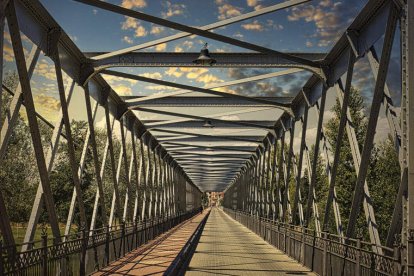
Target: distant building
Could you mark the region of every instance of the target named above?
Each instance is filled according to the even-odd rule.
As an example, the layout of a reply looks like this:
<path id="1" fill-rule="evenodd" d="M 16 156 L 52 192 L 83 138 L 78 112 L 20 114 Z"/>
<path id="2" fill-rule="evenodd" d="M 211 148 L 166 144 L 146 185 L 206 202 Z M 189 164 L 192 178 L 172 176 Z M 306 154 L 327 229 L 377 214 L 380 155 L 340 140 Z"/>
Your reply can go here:
<path id="1" fill-rule="evenodd" d="M 209 198 L 209 202 L 210 206 L 221 206 L 221 203 L 224 197 L 224 192 L 210 192 L 209 194 L 208 192 Z"/>

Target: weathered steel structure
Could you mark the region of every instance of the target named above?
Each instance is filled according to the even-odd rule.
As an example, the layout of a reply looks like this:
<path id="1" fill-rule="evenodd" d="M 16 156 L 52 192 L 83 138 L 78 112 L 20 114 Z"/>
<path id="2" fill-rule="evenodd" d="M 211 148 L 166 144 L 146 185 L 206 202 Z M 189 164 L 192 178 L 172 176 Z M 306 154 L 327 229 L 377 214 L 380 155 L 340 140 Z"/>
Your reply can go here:
<path id="1" fill-rule="evenodd" d="M 82 53 L 41 4 L 36 0 L 4 0 L 0 5 L 1 35 L 6 21 L 12 42 L 19 78 L 19 87 L 14 91 L 8 117 L 1 128 L 0 145 L 0 166 L 20 107 L 25 106 L 38 168 L 41 177 L 21 252 L 17 254 L 13 235 L 3 198 L 0 192 L 0 226 L 3 237 L 3 253 L 10 266 L 2 266 L 11 271 L 19 267 L 17 259 L 33 251 L 33 239 L 42 206 L 46 206 L 55 247 L 68 243 L 75 207 L 79 210 L 82 223 L 92 237 L 99 208 L 109 212 L 100 212 L 108 233 L 116 220 L 137 225 L 146 221 L 155 221 L 161 217 L 164 221 L 181 216 L 183 212 L 198 209 L 203 191 L 225 191 L 224 205 L 229 213 L 270 240 L 267 230 L 277 228 L 278 241 L 272 243 L 309 265 L 304 256 L 280 243 L 280 228 L 293 229 L 287 237 L 303 235 L 303 252 L 312 247 L 328 253 L 331 236 L 341 259 L 353 258 L 351 252 L 362 250 L 373 256 L 369 263 L 362 254 L 352 262 L 360 267 L 352 271 L 359 276 L 361 265 L 383 275 L 414 274 L 414 2 L 409 0 L 370 0 L 333 47 L 327 54 L 309 53 L 285 53 L 215 33 L 210 30 L 307 2 L 303 0 L 291 0 L 201 27 L 191 27 L 98 0 L 74 0 L 98 8 L 181 31 L 177 34 L 117 51 L 105 53 Z M 282 71 L 218 84 L 201 88 L 110 70 L 115 67 L 191 67 L 202 66 L 192 63 L 199 53 L 160 53 L 138 52 L 144 49 L 192 35 L 197 35 L 254 51 L 254 53 L 213 53 L 217 63 L 214 67 L 287 68 Z M 384 108 L 400 160 L 401 180 L 386 244 L 381 244 L 366 179 L 380 108 Z M 340 155 L 338 146 L 332 159 L 328 154 L 323 122 L 327 93 L 335 93 L 342 105 L 337 141 L 349 139 L 357 178 L 347 229 L 341 225 L 341 215 L 336 201 L 335 182 Z M 51 58 L 55 66 L 61 106 L 60 116 L 54 128 L 52 142 L 47 152 L 43 151 L 30 82 L 40 52 Z M 354 64 L 366 55 L 376 80 L 368 122 L 368 130 L 363 147 L 359 148 L 348 107 Z M 220 92 L 212 89 L 280 76 L 301 70 L 308 70 L 313 74 L 294 98 L 250 97 Z M 49 179 L 58 145 L 61 139 L 66 139 L 74 186 L 65 234 L 60 234 Z M 75 86 L 83 87 L 86 109 L 89 127 L 80 164 L 75 159 L 68 107 Z M 166 94 L 141 97 L 120 97 L 103 78 L 103 74 L 171 87 L 179 89 Z M 92 148 L 97 183 L 95 204 L 91 221 L 86 220 L 80 181 L 87 147 Z M 395 40 L 401 40 L 401 109 L 397 113 L 386 82 L 392 47 Z M 329 183 L 329 195 L 325 210 L 319 210 L 315 193 L 317 160 L 323 154 Z M 98 106 L 104 107 L 108 137 L 103 160 L 98 160 L 94 126 Z M 317 133 L 312 161 L 305 141 L 310 109 L 318 110 Z M 364 249 L 354 238 L 355 226 L 361 205 L 364 211 L 370 239 Z M 106 160 L 113 170 L 113 201 L 106 203 L 103 197 L 102 178 Z M 112 139 L 114 120 L 119 122 L 122 144 L 119 160 L 115 160 Z M 300 191 L 302 172 L 307 163 L 310 182 L 308 201 L 303 204 Z M 120 202 L 118 179 L 121 168 L 128 174 L 125 202 Z M 175 120 L 144 121 L 140 119 L 140 112 L 179 117 Z M 232 111 L 206 115 L 202 107 L 243 107 L 243 111 Z M 325 233 L 331 208 L 334 212 L 337 232 L 330 236 Z M 27 59 L 24 54 L 21 33 L 35 44 Z M 302 131 L 299 153 L 293 151 L 294 133 L 300 127 Z M 148 187 L 140 203 L 138 195 L 130 193 L 132 185 Z M 190 107 L 201 112 L 192 114 L 168 110 L 169 107 Z M 295 197 L 291 199 L 288 192 L 292 172 L 295 179 Z M 219 134 L 205 133 L 206 125 L 213 125 L 222 130 Z M 84 233 L 82 252 L 94 246 Z M 72 79 L 72 85 L 64 87 L 62 70 Z M 316 233 L 305 233 L 305 229 L 313 219 Z M 377 53 L 374 45 L 380 39 L 384 40 L 381 52 Z M 241 114 L 241 120 L 226 120 L 222 117 Z M 126 139 L 132 143 L 132 153 L 127 155 Z M 191 96 L 195 91 L 207 96 Z M 334 273 L 324 270 L 318 272 L 324 275 Z M 272 111 L 274 118 L 269 119 L 267 111 Z M 277 149 L 281 150 L 281 159 L 277 158 Z M 249 119 L 249 113 L 255 113 L 255 117 Z M 285 144 L 289 148 L 285 157 Z"/>

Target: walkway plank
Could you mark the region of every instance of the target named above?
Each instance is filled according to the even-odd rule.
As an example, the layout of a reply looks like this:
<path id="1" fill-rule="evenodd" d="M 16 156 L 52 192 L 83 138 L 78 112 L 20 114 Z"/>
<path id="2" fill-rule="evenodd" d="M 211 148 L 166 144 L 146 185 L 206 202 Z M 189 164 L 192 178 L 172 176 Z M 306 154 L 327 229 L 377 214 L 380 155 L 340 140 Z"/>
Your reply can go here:
<path id="1" fill-rule="evenodd" d="M 162 275 L 168 268 L 195 231 L 198 226 L 208 212 L 204 210 L 203 214 L 200 214 L 168 231 L 149 243 L 131 252 L 119 260 L 102 269 L 93 275 Z"/>
<path id="2" fill-rule="evenodd" d="M 186 275 L 248 275 L 316 275 L 300 264 L 272 246 L 264 241 L 258 236 L 242 225 L 232 219 L 222 211 L 216 208 L 213 208 L 208 219 L 198 245 L 187 270 Z"/>

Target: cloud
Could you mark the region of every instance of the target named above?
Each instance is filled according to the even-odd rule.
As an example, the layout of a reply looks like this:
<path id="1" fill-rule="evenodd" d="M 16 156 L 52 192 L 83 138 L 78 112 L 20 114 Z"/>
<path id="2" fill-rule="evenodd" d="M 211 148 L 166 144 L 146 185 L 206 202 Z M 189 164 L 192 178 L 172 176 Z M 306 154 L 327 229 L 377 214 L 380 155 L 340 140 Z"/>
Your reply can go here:
<path id="1" fill-rule="evenodd" d="M 134 29 L 138 27 L 139 23 L 137 19 L 130 17 L 126 17 L 126 19 L 122 24 L 121 29 L 122 27 L 122 30 Z"/>
<path id="2" fill-rule="evenodd" d="M 285 96 L 287 95 L 292 96 L 297 94 L 304 84 L 307 79 L 311 74 L 306 72 L 304 73 L 300 72 L 300 73 L 291 74 L 280 76 L 276 78 L 270 80 L 266 80 L 257 82 L 250 82 L 238 85 L 233 87 L 236 94 L 251 96 Z M 228 77 L 232 79 L 241 79 L 257 75 L 272 72 L 269 70 L 253 70 L 245 68 L 230 68 L 228 71 Z"/>
<path id="3" fill-rule="evenodd" d="M 155 50 L 158 52 L 167 50 L 166 49 L 167 45 L 166 43 L 161 43 L 163 44 L 159 44 L 155 46 Z"/>
<path id="4" fill-rule="evenodd" d="M 192 48 L 194 44 L 194 42 L 190 41 L 185 41 L 181 44 L 188 49 Z"/>
<path id="5" fill-rule="evenodd" d="M 284 26 L 280 24 L 276 23 L 271 19 L 267 19 L 269 20 L 266 20 L 266 26 L 271 28 L 275 30 L 283 30 L 284 28 Z"/>
<path id="6" fill-rule="evenodd" d="M 126 20 L 122 23 L 121 29 L 124 30 L 128 30 L 133 29 L 135 32 L 134 36 L 137 37 L 143 37 L 147 35 L 148 33 L 144 26 L 141 25 L 135 18 L 127 17 L 126 16 Z"/>
<path id="7" fill-rule="evenodd" d="M 95 16 L 98 12 L 98 10 L 97 9 L 93 9 L 92 12 Z"/>
<path id="8" fill-rule="evenodd" d="M 185 50 L 179 46 L 175 46 L 174 51 L 175 52 L 180 53 L 178 52 L 182 52 Z"/>
<path id="9" fill-rule="evenodd" d="M 34 74 L 37 75 L 38 75 L 50 80 L 56 80 L 56 73 L 54 65 L 49 63 L 46 59 L 42 58 L 37 64 L 35 68 Z"/>
<path id="10" fill-rule="evenodd" d="M 199 82 L 201 82 L 205 84 L 213 83 L 224 82 L 224 81 L 216 76 L 215 76 L 211 74 L 205 74 L 195 79 Z"/>
<path id="11" fill-rule="evenodd" d="M 196 79 L 198 78 L 203 74 L 209 71 L 207 70 L 209 69 L 201 68 L 187 68 L 183 67 L 179 69 L 183 72 L 187 72 L 186 77 L 189 79 Z"/>
<path id="12" fill-rule="evenodd" d="M 173 76 L 178 78 L 182 76 L 183 74 L 184 73 L 180 71 L 178 67 L 170 67 L 166 72 L 165 70 L 165 74 L 169 76 Z"/>
<path id="13" fill-rule="evenodd" d="M 74 35 L 69 35 L 70 39 L 74 42 L 78 41 L 78 37 Z"/>
<path id="14" fill-rule="evenodd" d="M 61 104 L 60 106 L 60 101 L 54 97 L 48 96 L 42 93 L 43 94 L 38 94 L 34 95 L 34 101 L 36 106 L 36 110 L 49 121 L 55 122 L 57 118 L 58 112 L 60 110 Z"/>
<path id="15" fill-rule="evenodd" d="M 133 40 L 128 36 L 124 36 L 122 39 L 122 41 L 127 43 L 128 44 L 132 44 L 133 42 Z"/>
<path id="16" fill-rule="evenodd" d="M 123 0 L 121 6 L 128 9 L 141 8 L 143 8 L 147 6 L 147 4 L 145 0 Z"/>
<path id="17" fill-rule="evenodd" d="M 260 32 L 264 30 L 264 26 L 257 20 L 254 20 L 254 21 L 250 23 L 242 24 L 241 27 L 246 30 L 254 31 L 258 31 Z"/>
<path id="18" fill-rule="evenodd" d="M 116 85 L 112 86 L 112 89 L 119 95 L 123 96 L 127 96 L 132 95 L 132 91 L 131 87 L 120 84 L 121 85 Z"/>
<path id="19" fill-rule="evenodd" d="M 291 8 L 291 12 L 287 17 L 289 21 L 298 21 L 302 20 L 306 22 L 312 23 L 316 26 L 315 32 L 311 37 L 318 39 L 318 47 L 325 47 L 330 45 L 339 38 L 345 28 L 349 23 L 350 18 L 354 17 L 355 9 L 346 8 L 342 2 L 338 2 L 334 3 L 330 0 L 324 0 L 314 5 L 303 5 Z M 353 0 L 349 1 L 355 3 L 346 3 L 346 5 L 351 7 L 357 5 L 359 1 Z"/>
<path id="20" fill-rule="evenodd" d="M 8 44 L 4 43 L 3 48 L 3 57 L 5 61 L 9 62 L 13 62 L 14 60 L 14 54 L 12 46 Z"/>
<path id="21" fill-rule="evenodd" d="M 313 47 L 313 43 L 311 41 L 307 40 L 306 43 L 306 47 Z"/>
<path id="22" fill-rule="evenodd" d="M 115 85 L 121 83 L 130 83 L 128 84 L 133 85 L 137 83 L 139 81 L 135 80 L 126 78 L 123 78 L 115 76 L 103 74 L 104 75 L 102 75 L 105 80 L 106 81 L 111 85 Z"/>
<path id="23" fill-rule="evenodd" d="M 239 32 L 235 32 L 237 33 L 233 34 L 233 37 L 238 38 L 242 38 L 245 36 Z"/>
<path id="24" fill-rule="evenodd" d="M 161 79 L 162 77 L 161 73 L 157 72 L 153 72 L 155 73 L 145 73 L 141 75 L 141 76 L 154 79 Z"/>
<path id="25" fill-rule="evenodd" d="M 163 18 L 167 18 L 184 14 L 186 11 L 186 5 L 184 4 L 173 4 L 169 1 L 166 1 L 165 4 L 167 11 L 166 12 L 162 12 L 161 14 Z"/>
<path id="26" fill-rule="evenodd" d="M 227 18 L 233 17 L 241 15 L 242 9 L 238 7 L 236 7 L 232 5 L 227 3 L 223 0 L 217 0 L 215 1 L 218 6 L 218 10 L 219 14 L 218 19 L 223 20 Z"/>
<path id="27" fill-rule="evenodd" d="M 144 27 L 141 25 L 137 27 L 135 31 L 135 37 L 145 37 L 148 33 L 145 28 L 146 27 Z"/>
<path id="28" fill-rule="evenodd" d="M 152 34 L 153 34 L 157 35 L 162 33 L 165 29 L 164 27 L 158 26 L 152 26 L 150 32 Z"/>
<path id="29" fill-rule="evenodd" d="M 247 5 L 250 7 L 255 7 L 258 3 L 260 1 L 256 0 L 247 0 Z"/>

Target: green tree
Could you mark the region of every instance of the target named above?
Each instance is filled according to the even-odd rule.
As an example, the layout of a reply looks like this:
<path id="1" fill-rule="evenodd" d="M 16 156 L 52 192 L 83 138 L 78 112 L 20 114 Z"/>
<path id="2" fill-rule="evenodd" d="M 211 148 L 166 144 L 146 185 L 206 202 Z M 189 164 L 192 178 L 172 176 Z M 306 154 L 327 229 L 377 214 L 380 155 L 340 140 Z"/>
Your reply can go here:
<path id="1" fill-rule="evenodd" d="M 8 144 L 5 155 L 1 161 L 0 172 L 0 183 L 2 183 L 0 188 L 3 195 L 10 220 L 14 222 L 26 222 L 29 216 L 33 200 L 33 196 L 36 192 L 37 187 L 34 183 L 39 179 L 38 177 L 29 128 L 19 113 L 11 135 Z M 3 89 L 2 98 L 2 102 L 0 118 L 0 124 L 3 125 L 12 97 L 5 89 Z M 16 89 L 18 82 L 18 78 L 16 73 L 10 73 L 5 76 L 3 83 L 11 92 Z"/>
<path id="2" fill-rule="evenodd" d="M 392 211 L 395 201 L 396 190 L 399 182 L 400 172 L 397 155 L 394 146 L 389 138 L 377 145 L 375 145 L 371 155 L 368 175 L 366 180 L 370 189 L 371 198 L 375 212 L 377 225 L 379 230 L 380 238 L 385 240 L 387 230 L 389 226 Z M 354 190 L 357 179 L 349 142 L 345 132 L 340 151 L 340 158 L 335 185 L 344 229 L 346 229 L 354 194 Z M 352 123 L 356 133 L 359 149 L 362 150 L 367 128 L 367 119 L 364 113 L 365 109 L 363 99 L 358 90 L 352 88 L 350 92 L 350 97 L 349 110 L 351 115 Z M 326 123 L 326 136 L 331 146 L 331 153 L 334 154 L 337 143 L 337 135 L 341 110 L 341 106 L 338 99 L 332 109 L 335 116 Z M 369 240 L 365 217 L 361 204 L 359 214 L 355 230 L 356 235 Z M 333 227 L 331 218 L 330 224 L 331 228 Z"/>
<path id="3" fill-rule="evenodd" d="M 373 204 L 374 209 L 376 212 L 376 220 L 380 237 L 382 241 L 385 241 L 390 224 L 395 203 L 396 196 L 400 182 L 400 176 L 401 172 L 395 147 L 390 137 L 389 137 L 383 141 L 374 149 L 368 177 L 368 184 Z"/>

